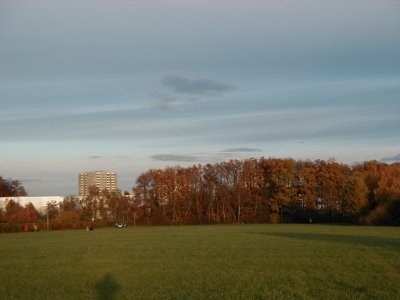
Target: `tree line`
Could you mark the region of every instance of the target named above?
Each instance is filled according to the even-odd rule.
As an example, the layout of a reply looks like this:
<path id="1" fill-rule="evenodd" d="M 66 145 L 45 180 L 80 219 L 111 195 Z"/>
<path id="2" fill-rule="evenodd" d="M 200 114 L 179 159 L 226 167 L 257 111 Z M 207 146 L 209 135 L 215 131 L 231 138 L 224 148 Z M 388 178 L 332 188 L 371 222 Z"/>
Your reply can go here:
<path id="1" fill-rule="evenodd" d="M 115 224 L 115 222 L 128 222 L 129 214 L 134 209 L 133 204 L 132 197 L 126 194 L 122 194 L 119 190 L 110 192 L 105 190 L 101 191 L 94 186 L 89 188 L 89 195 L 84 198 L 71 195 L 64 197 L 63 201 L 59 203 L 55 201 L 49 201 L 40 210 L 36 209 L 32 203 L 28 203 L 23 206 L 17 201 L 15 201 L 11 198 L 6 200 L 3 210 L 0 207 L 0 232 L 20 231 L 24 230 L 31 231 L 35 228 L 42 229 L 53 229 L 84 228 L 90 225 L 100 227 Z M 27 225 L 26 229 L 22 226 Z M 11 195 L 15 197 L 20 195 Z"/>
<path id="2" fill-rule="evenodd" d="M 151 169 L 141 174 L 137 179 L 131 195 L 117 191 L 112 192 L 99 190 L 95 187 L 90 187 L 89 196 L 83 199 L 73 196 L 67 196 L 62 203 L 49 202 L 44 211 L 38 212 L 30 202 L 24 207 L 10 199 L 0 213 L 0 223 L 49 223 L 54 226 L 71 228 L 72 224 L 86 224 L 93 221 L 99 225 L 110 225 L 116 222 L 127 222 L 131 224 L 149 225 L 253 223 L 304 222 L 340 222 L 366 224 L 400 225 L 400 163 L 387 164 L 375 161 L 368 161 L 350 166 L 331 160 L 304 161 L 291 159 L 263 158 L 231 161 L 187 167 L 178 166 L 161 169 Z M 20 196 L 27 195 L 21 183 L 15 180 L 5 180 L 0 177 L 0 196 Z"/>
<path id="3" fill-rule="evenodd" d="M 254 159 L 232 160 L 215 164 L 195 165 L 185 168 L 179 167 L 168 167 L 164 169 L 152 169 L 140 175 L 133 190 L 136 206 L 140 208 L 140 221 L 146 224 L 239 223 L 315 222 L 348 222 L 370 224 L 400 224 L 400 163 L 388 164 L 370 161 L 351 166 L 331 160 L 304 161 L 291 159 L 262 158 Z"/>

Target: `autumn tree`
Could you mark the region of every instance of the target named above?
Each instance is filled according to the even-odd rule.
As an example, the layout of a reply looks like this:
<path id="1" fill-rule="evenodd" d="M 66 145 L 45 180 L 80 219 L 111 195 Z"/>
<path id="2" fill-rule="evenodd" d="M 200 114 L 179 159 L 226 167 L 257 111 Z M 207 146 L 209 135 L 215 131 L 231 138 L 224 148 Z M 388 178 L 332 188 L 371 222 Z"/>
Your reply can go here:
<path id="1" fill-rule="evenodd" d="M 265 208 L 266 208 L 262 200 L 261 191 L 264 183 L 263 178 L 263 170 L 259 163 L 259 161 L 255 159 L 248 159 L 243 161 L 242 168 L 243 183 L 241 189 L 242 193 L 243 209 L 242 216 L 243 214 L 243 219 L 247 222 L 256 222 L 265 221 L 266 213 Z"/>
<path id="2" fill-rule="evenodd" d="M 58 214 L 60 212 L 58 203 L 54 200 L 50 200 L 52 201 L 48 201 L 46 205 L 46 214 L 49 219 L 54 219 Z"/>
<path id="3" fill-rule="evenodd" d="M 272 222 L 277 222 L 282 217 L 283 209 L 290 203 L 296 200 L 297 183 L 296 168 L 296 162 L 292 159 L 265 159 L 261 161 L 264 172 L 265 187 L 264 188 L 264 194 L 269 205 L 272 215 Z"/>
<path id="4" fill-rule="evenodd" d="M 54 219 L 58 222 L 63 223 L 69 223 L 78 222 L 80 219 L 81 215 L 79 199 L 78 197 L 71 195 L 67 196 L 65 196 L 62 202 L 58 204 L 59 206 L 59 212 Z"/>
<path id="5" fill-rule="evenodd" d="M 335 215 L 340 215 L 342 212 L 343 190 L 347 180 L 350 174 L 350 168 L 346 165 L 338 163 L 334 160 L 324 161 L 320 160 L 316 161 L 318 184 L 318 194 L 320 202 L 321 208 L 327 211 L 330 215 L 331 220 L 332 222 Z"/>
<path id="6" fill-rule="evenodd" d="M 391 165 L 380 165 L 380 178 L 375 190 L 375 206 L 372 210 L 367 218 L 367 223 L 391 225 L 393 224 L 400 225 L 400 163 L 396 163 Z"/>
<path id="7" fill-rule="evenodd" d="M 368 188 L 365 182 L 365 177 L 363 173 L 359 171 L 354 171 L 345 184 L 343 191 L 343 201 L 342 205 L 343 213 L 346 217 L 354 218 L 352 217 L 359 215 L 362 211 L 368 204 Z"/>
<path id="8" fill-rule="evenodd" d="M 375 190 L 375 198 L 377 203 L 380 204 L 391 202 L 400 199 L 400 163 L 390 165 L 386 165 L 381 167 L 380 178 Z"/>
<path id="9" fill-rule="evenodd" d="M 64 210 L 57 215 L 55 219 L 57 222 L 64 223 L 72 223 L 80 221 L 80 215 L 79 211 L 71 210 Z"/>
<path id="10" fill-rule="evenodd" d="M 80 207 L 79 198 L 75 196 L 71 195 L 67 196 L 65 196 L 63 200 L 60 204 L 60 210 L 61 212 L 68 211 L 79 211 L 80 209 Z"/>
<path id="11" fill-rule="evenodd" d="M 369 208 L 372 209 L 376 207 L 377 205 L 376 194 L 376 190 L 378 187 L 381 176 L 381 175 L 382 164 L 376 161 L 366 161 L 368 162 L 364 162 L 364 165 L 362 170 L 365 175 L 365 182 L 368 188 L 368 200 Z"/>
<path id="12" fill-rule="evenodd" d="M 11 199 L 7 201 L 6 200 L 5 211 L 4 216 L 6 221 L 9 221 L 12 217 L 13 216 L 19 213 L 23 208 L 19 203 Z"/>
<path id="13" fill-rule="evenodd" d="M 129 200 L 130 199 L 129 195 L 123 195 L 120 190 L 110 191 L 105 190 L 101 193 L 101 197 L 104 199 L 105 208 L 105 212 L 102 213 L 104 220 L 117 222 L 118 221 L 125 221 L 128 215 L 130 207 Z"/>
<path id="14" fill-rule="evenodd" d="M 288 221 L 308 221 L 307 216 L 316 216 L 318 221 L 356 220 L 372 208 L 371 204 L 396 203 L 399 193 L 399 165 L 387 167 L 382 163 L 369 162 L 351 167 L 333 160 L 325 161 L 296 161 L 292 159 L 261 158 L 261 159 L 232 160 L 213 164 L 199 165 L 183 168 L 178 166 L 161 169 L 152 169 L 140 175 L 133 190 L 133 199 L 128 207 L 133 208 L 141 223 L 149 224 L 229 223 L 246 222 L 277 222 L 286 215 Z M 109 207 L 115 207 L 110 202 Z"/>
<path id="15" fill-rule="evenodd" d="M 135 201 L 135 208 L 138 208 L 135 212 L 135 214 L 138 213 L 138 217 L 140 215 L 143 217 L 145 223 L 149 223 L 151 218 L 152 210 L 149 204 L 150 195 L 151 191 L 150 180 L 150 176 L 149 172 L 145 172 L 147 173 L 143 173 L 137 178 L 135 187 L 133 189 L 133 193 Z M 139 207 L 141 210 L 139 214 Z"/>
<path id="16" fill-rule="evenodd" d="M 195 208 L 199 217 L 201 215 L 202 207 L 205 212 L 205 216 L 208 223 L 212 223 L 217 222 L 218 218 L 217 211 L 217 201 L 216 197 L 218 184 L 216 170 L 214 166 L 210 164 L 204 165 L 201 170 L 200 185 L 199 195 L 197 199 Z"/>
<path id="17" fill-rule="evenodd" d="M 0 223 L 5 221 L 4 212 L 2 207 L 0 207 Z"/>
<path id="18" fill-rule="evenodd" d="M 98 204 L 100 195 L 100 191 L 98 187 L 94 186 L 90 186 L 88 196 L 84 197 L 81 202 L 81 205 L 82 215 L 86 220 L 90 220 L 94 221 L 97 216 L 98 210 Z"/>
<path id="19" fill-rule="evenodd" d="M 27 194 L 22 184 L 19 180 L 5 179 L 3 179 L 0 175 L 0 197 L 24 196 L 28 195 Z"/>
<path id="20" fill-rule="evenodd" d="M 38 221 L 39 215 L 36 209 L 32 203 L 27 203 L 24 208 L 20 209 L 14 214 L 9 218 L 8 222 L 11 223 L 30 223 Z"/>
<path id="21" fill-rule="evenodd" d="M 303 206 L 309 209 L 314 210 L 317 208 L 318 188 L 317 173 L 317 169 L 314 164 L 310 161 L 299 161 L 297 164 L 297 172 L 298 180 L 297 178 L 298 194 L 298 205 Z"/>

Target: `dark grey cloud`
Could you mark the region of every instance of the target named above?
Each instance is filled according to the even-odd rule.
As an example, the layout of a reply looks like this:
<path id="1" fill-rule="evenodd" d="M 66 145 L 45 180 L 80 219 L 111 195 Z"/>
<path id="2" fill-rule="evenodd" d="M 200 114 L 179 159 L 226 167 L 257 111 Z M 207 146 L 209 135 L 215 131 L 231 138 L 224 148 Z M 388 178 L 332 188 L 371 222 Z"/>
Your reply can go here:
<path id="1" fill-rule="evenodd" d="M 256 148 L 238 147 L 240 148 L 229 148 L 222 151 L 220 151 L 226 153 L 235 152 L 261 152 L 264 150 Z"/>
<path id="2" fill-rule="evenodd" d="M 221 97 L 227 92 L 232 90 L 236 87 L 232 84 L 209 78 L 194 78 L 180 74 L 165 74 L 161 80 L 161 82 L 164 86 L 161 91 L 154 92 L 150 95 L 155 99 L 155 106 L 164 109 L 178 109 L 181 105 L 192 102 L 212 100 L 216 98 Z"/>
<path id="3" fill-rule="evenodd" d="M 400 153 L 399 153 L 395 155 L 394 156 L 382 158 L 381 161 L 386 162 L 391 162 L 400 161 Z"/>
<path id="4" fill-rule="evenodd" d="M 223 153 L 221 154 L 216 154 L 194 155 L 190 155 L 162 154 L 152 155 L 151 157 L 152 159 L 157 161 L 172 162 L 189 162 L 193 163 L 200 162 L 217 162 L 232 158 L 232 155 L 228 153 Z"/>
<path id="5" fill-rule="evenodd" d="M 210 95 L 217 96 L 224 92 L 234 89 L 234 86 L 228 83 L 221 82 L 210 78 L 194 78 L 194 79 L 181 75 L 172 74 L 168 74 L 163 77 L 162 82 L 165 86 L 169 88 L 174 92 L 179 94 L 200 95 Z"/>

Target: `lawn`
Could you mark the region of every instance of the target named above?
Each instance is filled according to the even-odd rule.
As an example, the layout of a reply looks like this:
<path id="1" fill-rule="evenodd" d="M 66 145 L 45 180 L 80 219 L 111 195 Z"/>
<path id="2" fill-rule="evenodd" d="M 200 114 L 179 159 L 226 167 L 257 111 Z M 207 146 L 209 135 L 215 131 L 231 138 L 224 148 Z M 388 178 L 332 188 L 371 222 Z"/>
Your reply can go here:
<path id="1" fill-rule="evenodd" d="M 400 299 L 400 227 L 369 227 L 322 225 L 284 225 L 238 225 L 143 227 L 120 229 L 97 229 L 91 232 L 77 230 L 29 233 L 0 234 L 0 299 L 294 299 Z"/>

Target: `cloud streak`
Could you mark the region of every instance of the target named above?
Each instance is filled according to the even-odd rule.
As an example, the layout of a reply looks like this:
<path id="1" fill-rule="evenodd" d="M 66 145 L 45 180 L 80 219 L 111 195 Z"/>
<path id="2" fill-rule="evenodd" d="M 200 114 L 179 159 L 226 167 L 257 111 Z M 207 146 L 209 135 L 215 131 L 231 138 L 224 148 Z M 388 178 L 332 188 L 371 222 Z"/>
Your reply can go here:
<path id="1" fill-rule="evenodd" d="M 168 74 L 163 77 L 162 82 L 166 87 L 179 94 L 200 95 L 210 95 L 214 96 L 219 95 L 224 92 L 234 89 L 233 85 L 215 80 L 210 78 L 194 78 L 194 79 L 180 75 Z"/>
<path id="2" fill-rule="evenodd" d="M 48 177 L 44 177 L 42 178 L 21 178 L 20 181 L 23 182 L 48 182 L 64 180 L 62 178 Z"/>
<path id="3" fill-rule="evenodd" d="M 88 157 L 86 157 L 92 160 L 110 159 L 126 159 L 130 157 L 122 155 L 112 156 L 103 156 L 93 155 Z"/>
<path id="4" fill-rule="evenodd" d="M 232 159 L 238 158 L 242 158 L 245 156 L 241 153 L 249 153 L 262 152 L 262 149 L 253 148 L 242 147 L 238 148 L 229 148 L 217 153 L 210 153 L 188 154 L 156 154 L 151 156 L 151 159 L 155 161 L 168 162 L 174 162 L 197 163 L 203 163 L 210 162 L 215 163 Z"/>
<path id="5" fill-rule="evenodd" d="M 156 92 L 152 93 L 152 95 L 156 100 L 155 105 L 157 106 L 156 107 L 164 109 L 172 109 L 173 107 L 174 102 L 179 101 L 179 97 L 170 95 L 168 93 L 164 92 Z"/>
<path id="6" fill-rule="evenodd" d="M 254 148 L 241 147 L 239 148 L 229 148 L 222 151 L 220 151 L 226 153 L 235 152 L 260 152 L 264 151 L 262 149 Z"/>
<path id="7" fill-rule="evenodd" d="M 228 153 L 222 153 L 220 154 L 214 154 L 196 155 L 164 154 L 160 154 L 152 155 L 151 158 L 152 159 L 156 161 L 169 162 L 185 162 L 189 163 L 208 162 L 217 162 L 232 158 L 232 155 Z"/>
<path id="8" fill-rule="evenodd" d="M 52 119 L 80 117 L 87 117 L 99 115 L 108 115 L 113 113 L 117 114 L 129 111 L 142 111 L 148 108 L 147 106 L 143 105 L 133 105 L 129 104 L 121 105 L 117 105 L 113 104 L 115 105 L 97 106 L 94 105 L 89 107 L 64 107 L 61 109 L 45 109 L 36 110 L 32 109 L 22 113 L 18 107 L 12 110 L 8 110 L 0 111 L 0 122 L 18 121 L 25 120 L 39 120 Z"/>

